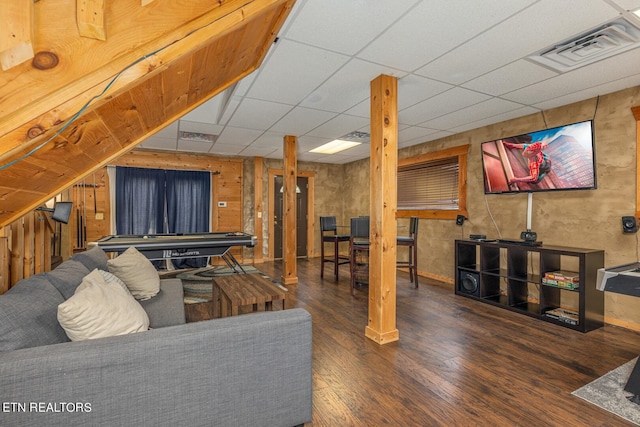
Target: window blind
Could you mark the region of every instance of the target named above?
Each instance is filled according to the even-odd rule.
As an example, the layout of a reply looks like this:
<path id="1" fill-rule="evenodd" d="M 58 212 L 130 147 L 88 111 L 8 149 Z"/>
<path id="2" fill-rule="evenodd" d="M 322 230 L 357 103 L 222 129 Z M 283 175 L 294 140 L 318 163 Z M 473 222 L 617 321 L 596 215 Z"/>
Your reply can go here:
<path id="1" fill-rule="evenodd" d="M 457 210 L 459 206 L 458 186 L 459 172 L 458 158 L 457 156 L 399 167 L 398 172 L 397 190 L 398 196 L 398 210 Z"/>

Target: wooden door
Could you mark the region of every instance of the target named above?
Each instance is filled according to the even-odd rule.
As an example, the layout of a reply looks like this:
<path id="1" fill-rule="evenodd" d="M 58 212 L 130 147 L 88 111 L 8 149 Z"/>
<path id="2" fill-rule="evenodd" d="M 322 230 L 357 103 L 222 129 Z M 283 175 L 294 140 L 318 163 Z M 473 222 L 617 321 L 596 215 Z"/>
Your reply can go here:
<path id="1" fill-rule="evenodd" d="M 308 178 L 304 177 L 297 177 L 296 188 L 296 240 L 297 244 L 296 253 L 297 257 L 303 257 L 307 256 L 307 245 L 308 193 Z M 281 192 L 283 185 L 283 176 L 276 176 L 274 180 L 274 214 L 273 218 L 274 224 L 274 258 L 278 259 L 282 257 L 282 231 L 283 209 L 283 192 Z"/>

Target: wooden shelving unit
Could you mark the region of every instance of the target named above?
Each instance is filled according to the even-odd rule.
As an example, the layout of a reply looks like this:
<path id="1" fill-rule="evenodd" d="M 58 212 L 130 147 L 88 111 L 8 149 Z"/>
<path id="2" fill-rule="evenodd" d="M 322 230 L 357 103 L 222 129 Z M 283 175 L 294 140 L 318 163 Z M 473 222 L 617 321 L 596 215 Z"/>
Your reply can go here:
<path id="1" fill-rule="evenodd" d="M 583 332 L 587 332 L 603 326 L 604 312 L 604 293 L 596 288 L 597 269 L 604 267 L 604 251 L 556 246 L 533 246 L 510 243 L 484 242 L 469 240 L 455 240 L 455 294 L 470 298 Z M 546 273 L 559 270 L 575 272 L 580 277 L 577 289 L 570 289 L 544 284 L 542 279 Z M 563 317 L 552 316 L 561 308 L 566 312 L 576 314 Z"/>

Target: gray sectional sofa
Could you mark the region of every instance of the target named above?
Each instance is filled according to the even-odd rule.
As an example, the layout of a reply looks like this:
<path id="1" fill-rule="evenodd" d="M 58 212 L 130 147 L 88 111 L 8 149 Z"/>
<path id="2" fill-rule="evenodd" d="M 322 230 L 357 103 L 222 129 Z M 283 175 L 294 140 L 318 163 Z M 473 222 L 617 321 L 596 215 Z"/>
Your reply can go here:
<path id="1" fill-rule="evenodd" d="M 190 323 L 185 323 L 182 287 L 179 279 L 162 279 L 160 292 L 155 298 L 141 302 L 150 319 L 150 331 L 71 343 L 56 319 L 57 306 L 72 295 L 84 276 L 95 268 L 106 269 L 107 256 L 97 247 L 85 252 L 79 253 L 50 272 L 36 275 L 21 281 L 0 297 L 0 426 L 295 426 L 311 421 L 311 317 L 304 309 L 292 309 Z"/>

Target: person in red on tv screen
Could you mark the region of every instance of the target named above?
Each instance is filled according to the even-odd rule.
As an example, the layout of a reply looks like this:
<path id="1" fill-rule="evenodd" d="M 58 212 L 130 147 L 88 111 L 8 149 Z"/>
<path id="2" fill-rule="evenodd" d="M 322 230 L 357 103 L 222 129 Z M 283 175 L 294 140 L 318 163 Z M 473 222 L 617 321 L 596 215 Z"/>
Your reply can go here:
<path id="1" fill-rule="evenodd" d="M 547 146 L 548 144 L 544 142 L 539 142 L 524 144 L 515 144 L 504 141 L 503 144 L 508 148 L 515 148 L 523 150 L 522 154 L 528 160 L 529 175 L 525 177 L 515 177 L 510 179 L 508 183 L 512 184 L 518 182 L 536 183 L 540 182 L 545 175 L 551 170 L 551 161 L 543 151 Z"/>

